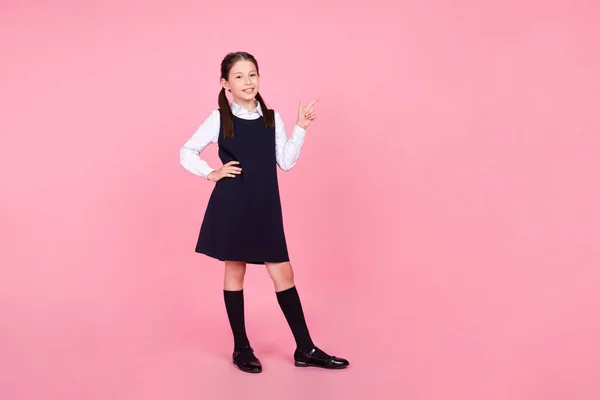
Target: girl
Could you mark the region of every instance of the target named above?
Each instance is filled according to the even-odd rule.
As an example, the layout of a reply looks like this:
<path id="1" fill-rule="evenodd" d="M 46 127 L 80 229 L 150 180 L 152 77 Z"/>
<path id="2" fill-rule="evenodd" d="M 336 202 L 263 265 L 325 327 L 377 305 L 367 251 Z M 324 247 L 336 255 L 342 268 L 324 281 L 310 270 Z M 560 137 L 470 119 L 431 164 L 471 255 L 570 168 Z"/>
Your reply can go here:
<path id="1" fill-rule="evenodd" d="M 221 63 L 221 91 L 218 99 L 219 109 L 214 109 L 180 151 L 180 163 L 189 171 L 215 183 L 200 230 L 195 251 L 224 262 L 225 267 L 224 286 L 224 301 L 234 340 L 233 362 L 242 371 L 255 373 L 262 372 L 262 365 L 256 357 L 246 334 L 244 312 L 243 283 L 247 264 L 264 264 L 273 282 L 278 302 L 296 341 L 295 365 L 299 367 L 314 366 L 331 369 L 345 368 L 350 364 L 347 360 L 329 355 L 315 346 L 308 331 L 290 263 L 283 224 L 277 176 L 277 166 L 287 171 L 295 165 L 306 134 L 306 129 L 315 118 L 314 101 L 304 107 L 300 101 L 297 123 L 289 140 L 279 113 L 268 108 L 259 92 L 259 70 L 257 61 L 251 54 L 244 52 L 228 53 Z M 218 143 L 218 154 L 224 166 L 213 170 L 199 155 L 211 143 Z M 231 93 L 233 101 L 229 104 L 225 90 Z"/>

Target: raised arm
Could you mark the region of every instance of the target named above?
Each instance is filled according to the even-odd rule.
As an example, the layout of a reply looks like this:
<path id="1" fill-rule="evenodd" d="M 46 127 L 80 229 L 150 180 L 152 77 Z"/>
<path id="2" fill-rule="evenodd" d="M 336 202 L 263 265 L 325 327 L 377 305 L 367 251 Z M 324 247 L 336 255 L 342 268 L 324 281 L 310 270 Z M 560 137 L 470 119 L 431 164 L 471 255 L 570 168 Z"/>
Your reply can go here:
<path id="1" fill-rule="evenodd" d="M 306 130 L 297 125 L 294 126 L 291 137 L 288 138 L 284 124 L 280 115 L 275 111 L 276 144 L 276 157 L 278 166 L 283 170 L 288 171 L 295 165 L 299 157 L 300 151 L 303 144 L 306 133 Z"/>
<path id="2" fill-rule="evenodd" d="M 288 138 L 281 116 L 275 111 L 276 139 L 276 153 L 277 163 L 280 168 L 286 171 L 291 169 L 296 163 L 299 157 L 300 151 L 303 144 L 306 133 L 306 128 L 316 117 L 316 113 L 313 107 L 318 100 L 316 100 L 303 107 L 302 102 L 299 103 L 298 120 L 292 131 L 292 136 Z"/>

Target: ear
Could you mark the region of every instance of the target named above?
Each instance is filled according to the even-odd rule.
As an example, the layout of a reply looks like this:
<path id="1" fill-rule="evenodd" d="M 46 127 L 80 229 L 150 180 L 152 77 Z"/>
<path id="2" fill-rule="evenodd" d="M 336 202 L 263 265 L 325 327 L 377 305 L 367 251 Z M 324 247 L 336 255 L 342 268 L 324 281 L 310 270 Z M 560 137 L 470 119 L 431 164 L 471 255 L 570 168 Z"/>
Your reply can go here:
<path id="1" fill-rule="evenodd" d="M 230 90 L 230 86 L 228 81 L 223 78 L 222 77 L 220 82 L 222 87 L 223 87 L 227 90 Z"/>

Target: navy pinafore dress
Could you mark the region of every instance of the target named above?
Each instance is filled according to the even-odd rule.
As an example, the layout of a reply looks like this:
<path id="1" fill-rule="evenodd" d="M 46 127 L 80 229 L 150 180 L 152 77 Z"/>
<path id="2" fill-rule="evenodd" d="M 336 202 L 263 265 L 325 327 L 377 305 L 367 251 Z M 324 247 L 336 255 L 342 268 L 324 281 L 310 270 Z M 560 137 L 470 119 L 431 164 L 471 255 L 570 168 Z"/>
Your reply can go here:
<path id="1" fill-rule="evenodd" d="M 207 206 L 199 234 L 195 251 L 222 261 L 241 261 L 251 264 L 263 264 L 267 262 L 282 262 L 289 261 L 289 257 L 283 225 L 282 210 L 278 185 L 275 143 L 275 128 L 264 128 L 263 116 L 252 121 L 233 116 L 234 128 L 234 136 L 228 139 L 224 138 L 222 121 L 218 138 L 219 156 L 223 164 L 233 161 L 238 161 L 242 172 L 233 178 L 226 177 L 216 182 Z"/>

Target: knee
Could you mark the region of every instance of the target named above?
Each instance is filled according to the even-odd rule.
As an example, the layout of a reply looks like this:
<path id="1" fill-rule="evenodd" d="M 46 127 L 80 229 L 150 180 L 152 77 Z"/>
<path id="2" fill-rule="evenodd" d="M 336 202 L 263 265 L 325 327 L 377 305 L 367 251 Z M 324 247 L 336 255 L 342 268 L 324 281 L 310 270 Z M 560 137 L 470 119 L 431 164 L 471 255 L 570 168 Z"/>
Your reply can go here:
<path id="1" fill-rule="evenodd" d="M 225 272 L 226 276 L 232 279 L 240 280 L 244 278 L 246 270 L 246 264 L 242 262 L 233 262 L 225 261 Z"/>
<path id="2" fill-rule="evenodd" d="M 289 287 L 293 286 L 294 282 L 294 273 L 290 263 L 283 263 L 285 264 L 275 265 L 269 266 L 269 274 L 276 286 L 281 287 Z"/>

